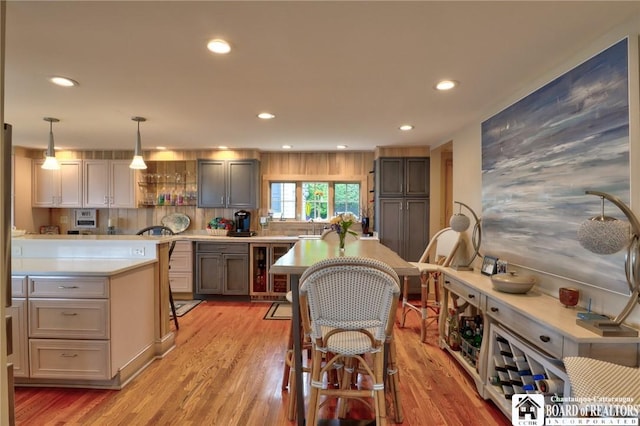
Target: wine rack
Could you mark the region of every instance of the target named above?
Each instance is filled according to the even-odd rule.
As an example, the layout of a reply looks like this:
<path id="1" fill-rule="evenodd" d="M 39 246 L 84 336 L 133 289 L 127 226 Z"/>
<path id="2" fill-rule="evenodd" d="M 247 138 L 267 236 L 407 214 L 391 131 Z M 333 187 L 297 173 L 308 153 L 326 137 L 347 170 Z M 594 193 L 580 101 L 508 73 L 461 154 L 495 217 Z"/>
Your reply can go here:
<path id="1" fill-rule="evenodd" d="M 503 411 L 511 412 L 511 400 L 514 394 L 542 394 L 545 398 L 545 403 L 552 404 L 559 397 L 570 394 L 570 385 L 565 371 L 561 361 L 549 357 L 520 340 L 517 336 L 496 324 L 491 324 L 489 336 L 489 359 L 487 375 L 487 392 Z"/>

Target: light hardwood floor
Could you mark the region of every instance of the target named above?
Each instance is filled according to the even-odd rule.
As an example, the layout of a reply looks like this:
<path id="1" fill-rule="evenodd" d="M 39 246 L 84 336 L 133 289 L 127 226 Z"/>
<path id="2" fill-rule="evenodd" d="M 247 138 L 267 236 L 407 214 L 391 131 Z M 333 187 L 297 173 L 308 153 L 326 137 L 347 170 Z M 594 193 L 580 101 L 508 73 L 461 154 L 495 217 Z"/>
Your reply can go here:
<path id="1" fill-rule="evenodd" d="M 286 403 L 290 393 L 281 390 L 283 359 L 289 328 L 288 320 L 262 320 L 270 304 L 206 301 L 181 318 L 177 336 L 177 347 L 164 358 L 153 363 L 121 391 L 38 388 L 16 388 L 16 416 L 18 425 L 222 425 L 226 426 L 281 425 L 294 424 L 286 420 Z M 396 333 L 401 392 L 405 426 L 440 425 L 507 425 L 511 424 L 493 404 L 479 397 L 469 378 L 452 358 L 436 344 L 436 325 L 430 327 L 427 344 L 420 343 L 417 316 L 410 315 L 406 329 L 396 328 Z M 368 410 L 355 408 L 351 414 L 356 418 L 369 418 Z M 328 407 L 320 416 L 333 414 L 333 407 Z"/>

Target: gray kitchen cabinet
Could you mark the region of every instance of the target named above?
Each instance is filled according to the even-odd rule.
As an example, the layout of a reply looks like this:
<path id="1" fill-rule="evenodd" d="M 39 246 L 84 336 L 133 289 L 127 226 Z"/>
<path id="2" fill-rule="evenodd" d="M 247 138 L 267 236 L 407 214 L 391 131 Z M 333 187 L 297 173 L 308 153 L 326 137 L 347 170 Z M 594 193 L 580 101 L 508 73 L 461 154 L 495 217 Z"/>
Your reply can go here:
<path id="1" fill-rule="evenodd" d="M 376 170 L 376 183 L 377 197 L 429 197 L 429 183 L 430 163 L 429 158 L 423 157 L 419 157 L 399 158 L 394 157 L 390 158 L 379 158 Z"/>
<path id="2" fill-rule="evenodd" d="M 394 251 L 406 261 L 418 261 L 429 241 L 429 222 L 430 212 L 429 187 L 430 159 L 423 157 L 413 157 L 403 158 L 390 157 L 377 159 L 375 170 L 375 195 L 374 199 L 375 213 L 375 228 L 378 232 L 381 243 Z M 419 279 L 410 279 L 411 293 L 419 293 Z"/>
<path id="3" fill-rule="evenodd" d="M 198 208 L 243 208 L 254 209 L 258 207 L 259 169 L 259 162 L 255 160 L 198 160 Z"/>
<path id="4" fill-rule="evenodd" d="M 223 243 L 196 242 L 196 264 L 195 297 L 206 298 L 207 295 L 222 295 L 249 296 L 249 245 L 245 243 Z"/>
<path id="5" fill-rule="evenodd" d="M 404 259 L 408 261 L 418 261 L 429 241 L 429 199 L 415 199 L 389 198 L 379 200 L 379 210 L 377 216 L 380 220 L 378 230 L 381 241 L 384 245 L 396 252 Z"/>

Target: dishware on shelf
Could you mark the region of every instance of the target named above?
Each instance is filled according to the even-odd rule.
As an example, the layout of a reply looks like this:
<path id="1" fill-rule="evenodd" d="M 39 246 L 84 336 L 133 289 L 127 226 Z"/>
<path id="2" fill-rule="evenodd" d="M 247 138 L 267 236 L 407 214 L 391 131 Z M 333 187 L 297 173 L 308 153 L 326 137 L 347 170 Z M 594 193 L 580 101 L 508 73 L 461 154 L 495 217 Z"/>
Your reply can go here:
<path id="1" fill-rule="evenodd" d="M 190 223 L 190 219 L 187 215 L 180 213 L 173 213 L 163 217 L 161 220 L 161 224 L 171 229 L 175 233 L 180 233 L 184 231 L 189 227 Z"/>

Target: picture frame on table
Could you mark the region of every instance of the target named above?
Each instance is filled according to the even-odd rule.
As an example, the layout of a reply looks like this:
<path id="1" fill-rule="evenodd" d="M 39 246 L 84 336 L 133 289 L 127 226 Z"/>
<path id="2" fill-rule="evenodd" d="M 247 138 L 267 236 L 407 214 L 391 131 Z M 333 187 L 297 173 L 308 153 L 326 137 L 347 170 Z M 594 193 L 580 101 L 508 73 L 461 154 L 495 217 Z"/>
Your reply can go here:
<path id="1" fill-rule="evenodd" d="M 498 258 L 489 256 L 484 256 L 481 271 L 482 274 L 487 275 L 493 275 L 497 273 L 497 266 Z"/>

